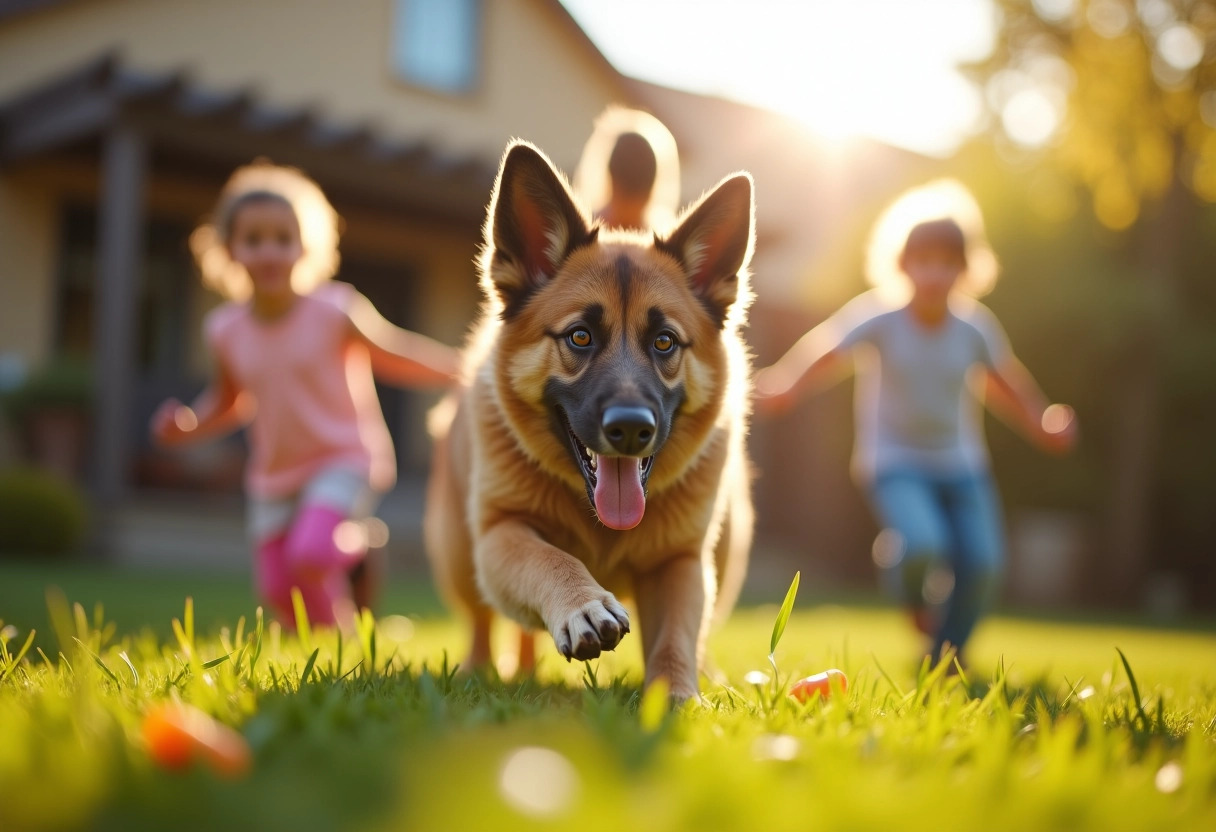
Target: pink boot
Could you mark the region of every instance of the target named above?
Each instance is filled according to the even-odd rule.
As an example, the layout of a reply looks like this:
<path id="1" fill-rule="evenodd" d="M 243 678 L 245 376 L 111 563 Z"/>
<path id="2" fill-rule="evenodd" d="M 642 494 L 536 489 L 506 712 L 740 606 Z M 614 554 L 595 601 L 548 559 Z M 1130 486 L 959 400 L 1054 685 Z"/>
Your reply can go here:
<path id="1" fill-rule="evenodd" d="M 298 577 L 294 584 L 299 588 L 310 625 L 320 627 L 330 627 L 338 624 L 349 625 L 353 618 L 354 607 L 350 597 L 350 586 L 344 571 L 336 570 L 318 579 Z M 294 626 L 294 611 L 292 620 Z"/>
<path id="2" fill-rule="evenodd" d="M 287 561 L 292 571 L 298 576 L 311 576 L 315 581 L 337 570 L 347 573 L 366 553 L 366 540 L 358 533 L 352 534 L 350 540 L 345 539 L 339 527 L 347 518 L 343 512 L 323 505 L 316 504 L 302 506 L 287 535 L 285 551 Z"/>
<path id="3" fill-rule="evenodd" d="M 264 540 L 258 547 L 256 568 L 257 588 L 262 602 L 271 609 L 278 620 L 288 631 L 296 628 L 296 616 L 292 598 L 293 586 L 299 589 L 310 624 L 317 626 L 332 626 L 336 623 L 350 621 L 354 608 L 350 596 L 350 587 L 345 570 L 340 567 L 321 574 L 313 572 L 302 574 L 294 571 L 288 555 L 289 533 Z"/>
<path id="4" fill-rule="evenodd" d="M 291 592 L 292 581 L 284 550 L 287 535 L 284 533 L 264 540 L 257 546 L 255 572 L 257 593 L 262 603 L 269 608 L 281 622 L 294 627 L 294 615 L 292 607 Z"/>

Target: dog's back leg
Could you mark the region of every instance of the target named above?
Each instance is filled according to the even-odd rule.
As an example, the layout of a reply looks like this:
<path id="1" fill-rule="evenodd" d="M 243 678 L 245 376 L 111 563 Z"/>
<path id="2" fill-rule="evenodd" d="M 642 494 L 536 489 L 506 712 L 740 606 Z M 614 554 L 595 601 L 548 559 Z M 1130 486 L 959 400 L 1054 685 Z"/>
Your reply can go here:
<path id="1" fill-rule="evenodd" d="M 521 627 L 520 633 L 518 660 L 518 672 L 531 674 L 535 669 L 536 661 L 536 632 Z"/>
<path id="2" fill-rule="evenodd" d="M 505 651 L 499 656 L 494 664 L 501 678 L 506 679 L 523 675 L 530 675 L 534 673 L 536 664 L 536 632 L 527 628 L 519 627 L 518 652 Z"/>
<path id="3" fill-rule="evenodd" d="M 751 475 L 748 464 L 741 451 L 734 455 L 724 474 L 723 487 L 728 488 L 728 505 L 714 554 L 718 590 L 713 617 L 714 625 L 721 625 L 731 612 L 738 598 L 746 576 L 754 530 L 754 511 L 751 496 Z"/>
<path id="4" fill-rule="evenodd" d="M 461 664 L 465 670 L 473 670 L 491 665 L 491 628 L 493 616 L 491 609 L 484 601 L 476 583 L 472 551 L 472 542 L 467 523 L 468 436 L 458 411 L 450 426 L 435 430 L 432 470 L 428 482 L 423 527 L 425 547 L 437 588 L 447 604 L 465 615 L 471 623 L 472 634 L 470 651 Z"/>
<path id="5" fill-rule="evenodd" d="M 713 601 L 706 596 L 714 590 L 707 581 L 706 566 L 695 556 L 674 557 L 647 573 L 635 575 L 633 586 L 641 630 L 646 686 L 662 676 L 669 683 L 671 696 L 676 702 L 698 697 L 698 671 L 703 661 L 708 624 L 707 604 Z"/>

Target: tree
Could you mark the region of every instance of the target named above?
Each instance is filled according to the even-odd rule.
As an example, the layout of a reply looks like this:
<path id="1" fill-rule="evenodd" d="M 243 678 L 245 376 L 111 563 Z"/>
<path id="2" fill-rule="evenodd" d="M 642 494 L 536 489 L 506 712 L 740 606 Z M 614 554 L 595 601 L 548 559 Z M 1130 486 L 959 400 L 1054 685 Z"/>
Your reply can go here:
<path id="1" fill-rule="evenodd" d="M 1117 386 L 1113 470 L 1104 556 L 1108 595 L 1130 600 L 1144 576 L 1153 553 L 1152 524 L 1161 430 L 1163 360 L 1170 331 L 1179 318 L 1184 242 L 1194 231 L 1204 203 L 1216 202 L 1216 2 L 1186 0 L 995 0 L 1000 19 L 997 43 L 989 59 L 966 68 L 982 84 L 995 122 L 994 136 L 1009 157 L 1036 158 L 1085 190 L 1097 220 L 1120 237 L 1136 276 L 1137 302 L 1124 326 L 1119 377 L 1108 380 Z"/>

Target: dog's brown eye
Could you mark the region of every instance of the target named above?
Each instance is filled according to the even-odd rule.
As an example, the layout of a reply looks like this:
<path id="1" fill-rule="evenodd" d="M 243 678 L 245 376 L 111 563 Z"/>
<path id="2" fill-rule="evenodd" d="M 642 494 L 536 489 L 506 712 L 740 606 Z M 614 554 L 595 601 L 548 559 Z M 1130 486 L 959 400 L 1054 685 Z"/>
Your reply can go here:
<path id="1" fill-rule="evenodd" d="M 590 346 L 592 342 L 592 337 L 590 332 L 584 329 L 575 329 L 569 333 L 568 340 L 571 345 L 578 348 L 585 348 Z"/>
<path id="2" fill-rule="evenodd" d="M 669 352 L 675 347 L 675 341 L 673 336 L 669 333 L 662 333 L 655 338 L 654 345 L 655 349 L 664 353 Z"/>

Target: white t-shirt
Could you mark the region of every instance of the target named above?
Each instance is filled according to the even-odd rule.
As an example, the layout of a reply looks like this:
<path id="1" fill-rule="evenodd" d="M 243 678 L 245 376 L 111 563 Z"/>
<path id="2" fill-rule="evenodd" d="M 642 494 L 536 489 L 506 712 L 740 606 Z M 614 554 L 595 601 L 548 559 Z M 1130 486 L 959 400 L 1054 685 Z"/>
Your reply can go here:
<path id="1" fill-rule="evenodd" d="M 871 291 L 846 304 L 828 321 L 834 336 L 838 332 L 837 350 L 853 351 L 856 369 L 855 422 L 856 439 L 852 463 L 853 475 L 863 482 L 873 481 L 875 474 L 906 466 L 941 473 L 975 473 L 987 471 L 989 463 L 982 430 L 982 405 L 968 389 L 968 376 L 978 365 L 995 370 L 1011 355 L 1008 339 L 992 312 L 981 304 L 966 297 L 951 298 L 949 314 L 939 326 L 928 327 L 914 319 L 907 306 L 892 308 Z"/>

